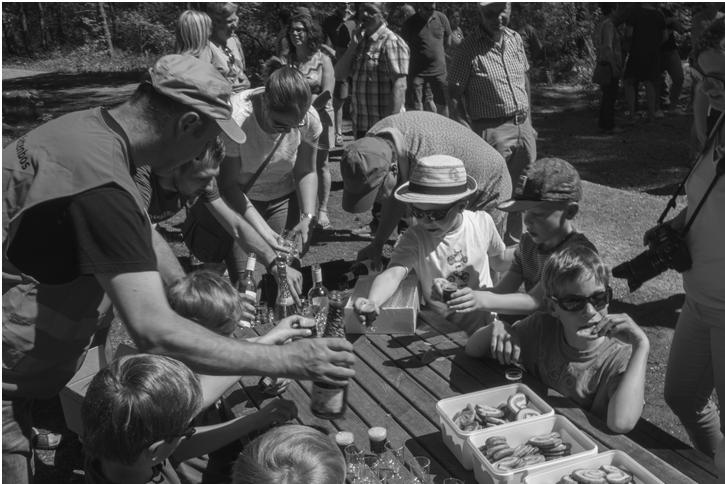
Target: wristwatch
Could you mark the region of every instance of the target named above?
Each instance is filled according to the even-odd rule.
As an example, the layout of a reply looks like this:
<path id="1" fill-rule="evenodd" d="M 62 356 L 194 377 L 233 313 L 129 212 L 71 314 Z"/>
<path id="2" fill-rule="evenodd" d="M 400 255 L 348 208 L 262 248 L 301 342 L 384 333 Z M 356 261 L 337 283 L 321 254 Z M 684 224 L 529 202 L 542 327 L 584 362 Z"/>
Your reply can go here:
<path id="1" fill-rule="evenodd" d="M 300 214 L 302 219 L 307 218 L 311 220 L 315 218 L 315 215 L 310 213 L 301 212 L 301 214 Z"/>

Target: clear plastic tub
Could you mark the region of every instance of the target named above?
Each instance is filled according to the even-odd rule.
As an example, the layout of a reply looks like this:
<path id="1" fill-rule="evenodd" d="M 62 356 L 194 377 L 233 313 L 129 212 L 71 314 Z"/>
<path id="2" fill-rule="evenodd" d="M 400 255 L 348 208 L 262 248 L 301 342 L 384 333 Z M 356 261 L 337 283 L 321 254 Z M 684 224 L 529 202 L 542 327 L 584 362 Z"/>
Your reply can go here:
<path id="1" fill-rule="evenodd" d="M 476 481 L 480 484 L 521 484 L 524 476 L 538 470 L 550 469 L 554 466 L 578 460 L 583 456 L 594 456 L 597 452 L 597 445 L 564 416 L 554 415 L 534 420 L 527 420 L 484 430 L 468 437 L 466 444 L 473 457 L 473 469 Z M 511 447 L 515 447 L 527 441 L 532 437 L 549 433 L 554 431 L 559 432 L 563 441 L 571 444 L 571 455 L 562 457 L 557 459 L 505 472 L 498 470 L 484 455 L 479 449 L 490 436 L 504 436 Z"/>
<path id="2" fill-rule="evenodd" d="M 555 465 L 550 468 L 530 472 L 523 480 L 523 484 L 555 484 L 559 482 L 561 478 L 578 469 L 597 468 L 603 465 L 613 465 L 621 468 L 631 473 L 639 484 L 665 484 L 623 451 L 617 450 L 608 451 L 592 456 L 586 456 L 574 461 L 565 462 Z"/>
<path id="3" fill-rule="evenodd" d="M 466 437 L 489 429 L 473 431 L 462 431 L 453 421 L 453 416 L 469 404 L 481 404 L 495 407 L 504 402 L 512 395 L 519 392 L 525 394 L 529 402 L 528 407 L 540 412 L 542 416 L 532 417 L 528 420 L 540 418 L 554 414 L 554 410 L 540 397 L 527 386 L 521 383 L 516 383 L 452 397 L 438 401 L 436 406 L 443 440 L 446 445 L 466 469 L 470 470 L 472 466 L 471 455 L 465 445 Z M 511 424 L 507 423 L 494 427 L 497 429 Z"/>

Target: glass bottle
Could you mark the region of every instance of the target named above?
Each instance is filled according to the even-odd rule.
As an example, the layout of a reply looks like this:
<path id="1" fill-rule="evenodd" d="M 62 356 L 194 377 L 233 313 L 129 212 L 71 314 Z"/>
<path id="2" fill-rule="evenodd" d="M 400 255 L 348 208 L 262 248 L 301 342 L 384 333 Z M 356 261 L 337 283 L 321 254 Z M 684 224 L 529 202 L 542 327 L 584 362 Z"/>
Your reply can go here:
<path id="1" fill-rule="evenodd" d="M 257 285 L 254 277 L 254 273 L 256 266 L 256 256 L 254 253 L 250 253 L 247 260 L 245 273 L 242 278 L 240 278 L 237 284 L 237 291 L 245 297 L 251 303 L 256 306 L 257 302 Z M 243 318 L 238 322 L 245 327 L 250 327 L 257 321 L 246 318 Z"/>
<path id="2" fill-rule="evenodd" d="M 321 382 L 313 382 L 312 385 L 310 399 L 310 411 L 317 417 L 322 419 L 333 420 L 343 417 L 346 411 L 347 405 L 347 400 L 348 386 L 342 386 L 333 385 Z M 344 324 L 344 305 L 342 295 L 337 291 L 332 291 L 329 296 L 329 306 L 326 325 L 322 334 L 325 337 L 345 337 Z"/>
<path id="3" fill-rule="evenodd" d="M 287 268 L 286 261 L 282 258 L 277 258 L 276 262 L 278 269 L 279 288 L 275 302 L 274 315 L 277 321 L 279 321 L 286 317 L 297 314 L 297 307 L 292 296 L 288 283 L 286 274 Z"/>
<path id="4" fill-rule="evenodd" d="M 321 331 L 327 318 L 329 303 L 329 298 L 327 290 L 322 283 L 322 271 L 319 264 L 315 264 L 312 271 L 314 284 L 308 293 L 308 299 L 310 306 L 311 314 L 315 321 L 315 329 L 313 332 L 313 336 L 315 336 L 317 331 Z"/>

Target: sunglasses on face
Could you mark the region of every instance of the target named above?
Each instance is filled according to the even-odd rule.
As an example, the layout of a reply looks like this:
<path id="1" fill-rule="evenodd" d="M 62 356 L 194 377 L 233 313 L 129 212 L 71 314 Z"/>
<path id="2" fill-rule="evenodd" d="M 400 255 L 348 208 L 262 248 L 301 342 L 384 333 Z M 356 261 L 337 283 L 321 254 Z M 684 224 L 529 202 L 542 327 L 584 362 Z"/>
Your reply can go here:
<path id="1" fill-rule="evenodd" d="M 453 206 L 446 207 L 441 209 L 423 210 L 411 205 L 410 210 L 412 216 L 419 219 L 426 219 L 432 222 L 438 221 L 444 219 L 453 207 Z"/>
<path id="2" fill-rule="evenodd" d="M 550 299 L 558 305 L 562 309 L 569 312 L 578 312 L 583 310 L 589 302 L 598 311 L 603 309 L 610 303 L 612 296 L 612 290 L 609 286 L 603 291 L 597 292 L 588 297 L 577 295 L 570 295 L 559 297 L 550 296 Z"/>
<path id="3" fill-rule="evenodd" d="M 292 129 L 297 128 L 301 128 L 306 126 L 307 122 L 306 115 L 299 123 L 290 125 L 283 123 L 279 123 L 272 114 L 270 117 L 272 127 L 275 131 L 280 132 L 288 132 Z"/>

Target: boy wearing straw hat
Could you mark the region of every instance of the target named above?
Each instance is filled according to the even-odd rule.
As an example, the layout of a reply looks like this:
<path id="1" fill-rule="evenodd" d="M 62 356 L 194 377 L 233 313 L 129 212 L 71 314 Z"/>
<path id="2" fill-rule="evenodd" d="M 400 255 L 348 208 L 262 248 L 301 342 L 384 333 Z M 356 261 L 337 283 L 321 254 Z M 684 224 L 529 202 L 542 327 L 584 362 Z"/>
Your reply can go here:
<path id="1" fill-rule="evenodd" d="M 490 215 L 483 211 L 472 212 L 465 209 L 469 198 L 477 189 L 476 181 L 467 175 L 462 160 L 446 155 L 434 155 L 421 158 L 413 168 L 409 181 L 400 186 L 395 192 L 396 199 L 405 203 L 415 223 L 403 235 L 394 249 L 388 268 L 374 279 L 368 298 L 358 298 L 354 303 L 355 312 L 364 320 L 362 308 L 366 302 L 373 303 L 376 312 L 393 294 L 410 271 L 414 271 L 418 278 L 425 303 L 437 312 L 449 318 L 470 333 L 493 320 L 491 313 L 484 311 L 462 314 L 455 314 L 442 299 L 442 286 L 451 283 L 458 289 L 468 287 L 474 291 L 492 286 L 489 263 L 495 271 L 505 271 L 508 265 L 504 258 L 505 246 Z"/>

